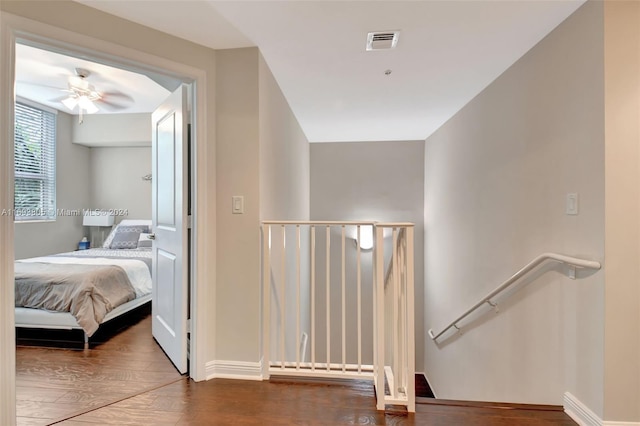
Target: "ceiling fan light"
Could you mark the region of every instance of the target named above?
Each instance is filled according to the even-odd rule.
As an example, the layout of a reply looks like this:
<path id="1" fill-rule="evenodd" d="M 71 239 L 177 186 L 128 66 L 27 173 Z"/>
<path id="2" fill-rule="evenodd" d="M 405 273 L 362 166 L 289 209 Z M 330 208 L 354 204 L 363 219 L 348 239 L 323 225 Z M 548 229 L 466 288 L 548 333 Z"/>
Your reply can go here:
<path id="1" fill-rule="evenodd" d="M 86 113 L 91 114 L 95 113 L 99 110 L 97 106 L 86 96 L 80 96 L 78 100 L 79 107 L 84 110 L 85 110 Z"/>
<path id="2" fill-rule="evenodd" d="M 92 102 L 88 108 L 86 108 L 86 112 L 89 114 L 93 114 L 99 111 L 99 108 L 93 103 Z"/>
<path id="3" fill-rule="evenodd" d="M 69 110 L 73 111 L 76 106 L 77 104 L 78 106 L 78 99 L 74 97 L 70 97 L 66 98 L 61 101 Z"/>

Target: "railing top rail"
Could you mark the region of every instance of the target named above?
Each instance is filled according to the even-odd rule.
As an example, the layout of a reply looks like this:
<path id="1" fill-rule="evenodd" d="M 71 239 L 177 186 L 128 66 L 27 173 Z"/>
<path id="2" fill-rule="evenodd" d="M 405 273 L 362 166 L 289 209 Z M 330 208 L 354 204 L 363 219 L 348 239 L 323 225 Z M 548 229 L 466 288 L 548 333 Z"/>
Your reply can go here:
<path id="1" fill-rule="evenodd" d="M 458 323 L 486 303 L 492 304 L 491 299 L 506 289 L 529 272 L 545 261 L 550 260 L 571 265 L 575 267 L 597 270 L 601 268 L 601 264 L 596 261 L 582 259 L 565 255 L 554 253 L 543 253 L 534 259 L 505 281 L 499 286 L 480 300 L 465 312 L 449 324 L 436 335 L 431 328 L 428 333 L 432 340 L 435 340 L 450 329 L 457 326 Z"/>
<path id="2" fill-rule="evenodd" d="M 414 223 L 406 222 L 380 222 L 376 223 L 377 228 L 378 227 L 389 228 L 398 227 L 400 228 L 405 227 L 403 228 L 410 227 L 414 227 L 415 225 Z"/>
<path id="3" fill-rule="evenodd" d="M 286 220 L 282 221 L 270 220 L 266 220 L 261 222 L 264 225 L 321 225 L 337 226 L 344 225 L 370 225 L 372 226 L 378 223 L 374 221 L 300 221 Z"/>
<path id="4" fill-rule="evenodd" d="M 360 226 L 369 225 L 379 227 L 413 227 L 414 223 L 404 222 L 388 222 L 366 221 L 305 221 L 283 220 L 278 221 L 276 220 L 265 220 L 260 222 L 263 225 L 307 225 L 334 226 L 349 225 L 353 226 L 362 225 Z"/>

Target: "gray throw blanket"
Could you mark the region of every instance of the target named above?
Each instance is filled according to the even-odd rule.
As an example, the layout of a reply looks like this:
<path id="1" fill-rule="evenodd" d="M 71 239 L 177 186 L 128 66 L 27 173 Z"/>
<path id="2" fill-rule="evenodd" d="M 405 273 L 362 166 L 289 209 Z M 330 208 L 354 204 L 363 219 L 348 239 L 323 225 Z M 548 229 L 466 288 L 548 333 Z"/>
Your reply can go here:
<path id="1" fill-rule="evenodd" d="M 119 266 L 103 265 L 56 264 L 21 262 L 15 262 L 15 306 L 42 309 L 53 311 L 70 312 L 76 319 L 79 324 L 89 336 L 93 335 L 108 312 L 118 306 L 135 298 L 135 292 L 125 271 Z"/>

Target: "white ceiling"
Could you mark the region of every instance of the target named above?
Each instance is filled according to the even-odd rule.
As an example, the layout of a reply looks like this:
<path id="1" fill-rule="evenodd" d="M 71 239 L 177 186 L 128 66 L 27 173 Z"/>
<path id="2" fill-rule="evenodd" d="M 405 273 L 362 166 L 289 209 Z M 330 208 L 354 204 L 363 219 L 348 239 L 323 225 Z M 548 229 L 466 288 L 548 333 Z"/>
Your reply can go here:
<path id="1" fill-rule="evenodd" d="M 60 101 L 69 95 L 68 88 L 69 77 L 75 76 L 75 68 L 82 68 L 91 72 L 87 80 L 100 93 L 105 102 L 98 101 L 94 102 L 99 109 L 98 113 L 136 113 L 151 112 L 157 108 L 170 92 L 146 76 L 116 68 L 20 44 L 16 48 L 16 95 L 77 116 L 78 109 L 70 111 Z"/>
<path id="2" fill-rule="evenodd" d="M 420 140 L 426 138 L 582 4 L 585 0 L 437 1 L 178 1 L 148 0 L 135 2 L 78 0 L 84 4 L 215 49 L 258 46 L 309 140 L 314 142 L 387 140 Z M 379 30 L 401 30 L 398 46 L 394 51 L 365 52 L 366 33 Z M 384 73 L 387 69 L 393 70 L 388 77 Z"/>

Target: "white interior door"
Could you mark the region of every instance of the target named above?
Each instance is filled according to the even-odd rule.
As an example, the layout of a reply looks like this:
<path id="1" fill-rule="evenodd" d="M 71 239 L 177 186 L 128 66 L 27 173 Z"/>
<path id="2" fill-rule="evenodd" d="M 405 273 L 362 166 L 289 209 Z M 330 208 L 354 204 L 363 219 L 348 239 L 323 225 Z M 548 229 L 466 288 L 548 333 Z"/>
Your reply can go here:
<path id="1" fill-rule="evenodd" d="M 187 88 L 183 85 L 174 92 L 152 115 L 153 130 L 152 147 L 153 204 L 152 211 L 153 232 L 155 239 L 153 246 L 152 334 L 179 371 L 184 374 L 187 370 L 188 263 L 187 224 L 187 168 L 182 165 L 187 155 Z"/>

